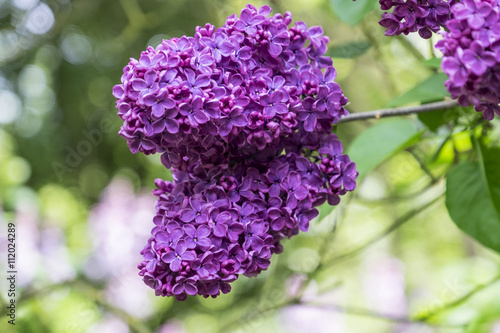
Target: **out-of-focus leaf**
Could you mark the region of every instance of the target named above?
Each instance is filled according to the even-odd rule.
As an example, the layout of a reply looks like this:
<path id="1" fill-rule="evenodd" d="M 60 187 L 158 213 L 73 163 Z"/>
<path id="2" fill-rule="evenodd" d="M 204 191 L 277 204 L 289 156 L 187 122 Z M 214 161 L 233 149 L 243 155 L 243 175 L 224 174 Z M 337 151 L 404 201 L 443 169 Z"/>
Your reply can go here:
<path id="1" fill-rule="evenodd" d="M 426 112 L 417 114 L 418 119 L 429 129 L 435 133 L 439 127 L 450 122 L 454 121 L 464 115 L 468 111 L 461 107 L 456 107 L 451 109 L 443 110 L 439 110 L 430 112 Z"/>
<path id="2" fill-rule="evenodd" d="M 426 59 L 422 61 L 423 64 L 431 68 L 441 68 L 441 58 L 434 57 L 430 59 Z"/>
<path id="3" fill-rule="evenodd" d="M 358 180 L 364 177 L 367 173 L 392 156 L 403 149 L 419 135 L 414 123 L 406 119 L 388 119 L 380 122 L 361 133 L 351 144 L 347 152 L 352 161 L 356 163 L 359 174 Z"/>
<path id="4" fill-rule="evenodd" d="M 440 111 L 426 112 L 417 114 L 418 119 L 424 124 L 425 124 L 428 129 L 434 132 L 442 125 L 445 123 L 445 116 L 446 110 L 442 110 Z"/>
<path id="5" fill-rule="evenodd" d="M 444 85 L 445 80 L 448 78 L 445 73 L 438 73 L 432 75 L 423 81 L 417 84 L 416 86 L 400 96 L 395 98 L 388 103 L 386 107 L 396 107 L 416 102 L 427 103 L 441 100 L 445 98 L 450 96 Z"/>
<path id="6" fill-rule="evenodd" d="M 378 2 L 377 0 L 359 0 L 355 1 L 347 0 L 330 0 L 333 8 L 338 17 L 343 21 L 352 26 L 354 26 L 360 22 L 364 17 L 367 14 L 372 10 Z"/>
<path id="7" fill-rule="evenodd" d="M 455 224 L 463 231 L 474 238 L 481 243 L 486 246 L 500 252 L 500 167 L 500 149 L 492 149 L 480 148 L 481 157 L 479 162 L 467 162 L 454 167 L 450 172 L 447 178 L 446 203 L 447 208 L 450 215 Z"/>
<path id="8" fill-rule="evenodd" d="M 368 41 L 360 41 L 358 42 L 351 42 L 338 45 L 331 47 L 327 53 L 327 55 L 333 58 L 354 58 L 360 56 L 368 51 L 368 49 L 373 45 Z"/>

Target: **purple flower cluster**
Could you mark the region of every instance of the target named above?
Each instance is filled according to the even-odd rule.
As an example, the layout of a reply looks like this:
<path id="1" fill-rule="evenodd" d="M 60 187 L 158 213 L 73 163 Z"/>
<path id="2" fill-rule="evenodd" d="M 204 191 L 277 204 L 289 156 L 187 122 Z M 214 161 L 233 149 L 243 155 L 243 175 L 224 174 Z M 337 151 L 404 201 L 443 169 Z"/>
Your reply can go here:
<path id="1" fill-rule="evenodd" d="M 348 112 L 344 108 L 347 101 L 340 87 L 335 81 L 336 73 L 330 58 L 324 56 L 328 40 L 320 27 L 308 27 L 302 22 L 292 23 L 291 13 L 270 15 L 270 6 L 256 8 L 248 4 L 239 17 L 231 15 L 223 27 L 216 29 L 210 24 L 196 28 L 195 37 L 173 38 L 143 52 L 139 60 L 132 59 L 124 69 L 121 84 L 114 87 L 113 93 L 117 100 L 118 114 L 124 122 L 119 134 L 127 140 L 131 152 L 160 153 L 163 165 L 172 170 L 174 182 L 156 180 L 158 198 L 152 235 L 142 253 L 145 260 L 138 266 L 146 284 L 155 289 L 157 295 L 172 296 L 182 301 L 189 295 L 217 296 L 230 290 L 229 284 L 240 275 L 255 276 L 269 266 L 271 255 L 282 251 L 281 240 L 308 229 L 309 223 L 318 213 L 316 207 L 327 201 L 332 205 L 338 204 L 342 195 L 356 187 L 357 168 L 347 155 L 342 155 L 342 144 L 331 131 L 332 125 Z"/>
<path id="2" fill-rule="evenodd" d="M 205 162 L 191 166 L 188 172 L 174 171 L 174 183 L 156 179 L 157 190 L 153 193 L 159 197 L 156 207 L 155 226 L 145 249 L 141 252 L 144 256 L 143 262 L 138 266 L 146 284 L 155 289 L 156 295 L 173 296 L 182 301 L 189 295 L 218 296 L 220 292 L 227 293 L 230 289 L 229 283 L 237 279 L 238 275 L 255 276 L 268 267 L 272 254 L 282 252 L 281 239 L 295 235 L 300 231 L 307 231 L 311 220 L 319 214 L 316 208 L 327 200 L 332 204 L 338 204 L 339 196 L 355 188 L 357 171 L 347 155 L 341 155 L 342 146 L 333 133 L 324 142 L 319 154 L 311 160 L 293 152 L 277 157 L 266 163 L 253 162 L 214 164 Z"/>
<path id="3" fill-rule="evenodd" d="M 330 132 L 332 123 L 347 113 L 343 106 L 348 102 L 338 84 L 334 82 L 336 75 L 331 59 L 324 56 L 329 39 L 323 35 L 321 27 L 308 28 L 302 21 L 289 28 L 291 13 L 277 14 L 269 18 L 270 8 L 265 6 L 258 10 L 249 5 L 241 13 L 240 18 L 231 15 L 223 27 L 215 30 L 214 26 L 197 27 L 195 36 L 165 40 L 156 48 L 149 47 L 138 60 L 132 59 L 124 69 L 122 84 L 114 86 L 113 93 L 117 100 L 118 114 L 125 121 L 119 133 L 126 139 L 133 154 L 140 151 L 146 154 L 161 152 L 165 166 L 179 168 L 188 164 L 175 158 L 187 152 L 189 157 L 215 149 L 222 145 L 233 144 L 237 149 L 253 151 L 282 145 L 282 138 L 290 136 L 299 129 L 309 132 Z"/>
<path id="4" fill-rule="evenodd" d="M 403 34 L 407 34 L 418 31 L 419 35 L 423 38 L 428 39 L 432 36 L 432 32 L 438 32 L 446 23 L 451 17 L 450 7 L 459 0 L 448 0 L 450 1 L 441 0 L 379 0 L 381 9 L 387 11 L 394 7 L 392 13 L 384 12 L 379 24 L 388 29 L 384 32 L 386 36 L 391 36 Z"/>
<path id="5" fill-rule="evenodd" d="M 443 52 L 442 67 L 449 79 L 444 83 L 453 98 L 458 98 L 459 103 L 463 106 L 473 105 L 476 111 L 481 112 L 486 120 L 492 120 L 495 114 L 500 117 L 500 0 L 465 0 L 451 7 L 453 18 L 446 23 L 448 31 L 443 33 L 444 39 L 439 41 L 435 46 Z"/>

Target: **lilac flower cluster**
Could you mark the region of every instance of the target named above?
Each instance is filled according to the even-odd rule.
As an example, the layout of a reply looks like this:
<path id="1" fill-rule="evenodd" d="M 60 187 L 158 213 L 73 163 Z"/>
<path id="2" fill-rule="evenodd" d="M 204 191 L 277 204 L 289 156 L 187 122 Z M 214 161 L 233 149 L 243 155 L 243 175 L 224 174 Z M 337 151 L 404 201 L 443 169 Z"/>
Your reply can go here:
<path id="1" fill-rule="evenodd" d="M 394 7 L 392 13 L 384 12 L 379 24 L 388 29 L 384 32 L 386 36 L 391 36 L 403 34 L 407 34 L 418 31 L 419 35 L 424 39 L 428 39 L 432 36 L 432 32 L 438 32 L 446 23 L 451 18 L 450 6 L 458 2 L 458 0 L 394 0 L 379 0 L 381 9 L 387 11 Z"/>
<path id="2" fill-rule="evenodd" d="M 216 29 L 210 24 L 196 28 L 195 37 L 173 38 L 143 52 L 139 60 L 132 59 L 124 69 L 121 84 L 114 87 L 113 93 L 117 100 L 118 114 L 124 122 L 119 134 L 127 140 L 131 152 L 160 153 L 163 165 L 172 170 L 174 182 L 156 180 L 158 198 L 152 235 L 142 253 L 145 260 L 138 266 L 146 284 L 155 289 L 157 295 L 175 296 L 179 301 L 196 294 L 215 297 L 230 290 L 229 284 L 241 274 L 253 277 L 269 266 L 271 255 L 282 251 L 281 240 L 308 229 L 309 223 L 318 213 L 315 207 L 327 201 L 332 205 L 338 204 L 342 195 L 355 188 L 357 173 L 355 165 L 342 151 L 342 144 L 331 131 L 332 124 L 348 112 L 343 108 L 347 101 L 340 87 L 335 81 L 336 73 L 330 58 L 324 56 L 328 40 L 320 27 L 308 27 L 302 22 L 292 23 L 291 13 L 270 15 L 270 6 L 256 8 L 248 4 L 239 17 L 231 15 L 223 27 Z"/>
<path id="3" fill-rule="evenodd" d="M 486 120 L 492 120 L 495 114 L 500 117 L 500 0 L 465 0 L 451 7 L 454 18 L 447 22 L 448 31 L 443 33 L 444 39 L 439 41 L 435 46 L 443 52 L 442 67 L 449 79 L 444 83 L 453 98 L 458 98 L 459 103 L 463 106 L 473 105 L 476 111 L 481 112 Z"/>
<path id="4" fill-rule="evenodd" d="M 332 204 L 338 204 L 340 195 L 355 189 L 357 173 L 355 165 L 347 156 L 341 154 L 342 146 L 333 133 L 324 143 L 314 161 L 292 152 L 275 158 L 267 163 L 216 164 L 203 162 L 190 167 L 188 172 L 174 171 L 174 183 L 160 180 L 155 181 L 158 187 L 154 194 L 159 197 L 156 207 L 155 225 L 147 245 L 142 252 L 144 259 L 139 268 L 146 284 L 155 289 L 156 295 L 173 296 L 183 301 L 189 295 L 217 296 L 230 290 L 229 283 L 237 279 L 238 275 L 255 276 L 268 267 L 272 254 L 282 252 L 281 239 L 295 235 L 300 231 L 307 231 L 311 220 L 319 214 L 316 207 L 328 200 Z"/>
<path id="5" fill-rule="evenodd" d="M 132 59 L 124 69 L 122 84 L 114 86 L 113 93 L 117 100 L 118 114 L 125 121 L 119 133 L 127 140 L 132 153 L 140 151 L 146 154 L 161 152 L 165 166 L 178 168 L 186 163 L 177 159 L 179 155 L 191 156 L 211 151 L 221 145 L 232 144 L 240 150 L 261 150 L 282 145 L 282 138 L 290 136 L 299 128 L 309 132 L 329 132 L 333 123 L 347 113 L 343 106 L 348 102 L 338 84 L 334 82 L 336 75 L 331 59 L 324 56 L 329 39 L 323 35 L 321 27 L 308 28 L 303 22 L 298 22 L 292 27 L 287 27 L 291 22 L 291 13 L 277 14 L 270 18 L 266 17 L 270 12 L 270 7 L 265 6 L 258 10 L 249 5 L 241 13 L 240 18 L 231 15 L 223 27 L 215 30 L 214 26 L 197 27 L 195 36 L 165 40 L 156 48 L 149 47 L 138 60 Z"/>

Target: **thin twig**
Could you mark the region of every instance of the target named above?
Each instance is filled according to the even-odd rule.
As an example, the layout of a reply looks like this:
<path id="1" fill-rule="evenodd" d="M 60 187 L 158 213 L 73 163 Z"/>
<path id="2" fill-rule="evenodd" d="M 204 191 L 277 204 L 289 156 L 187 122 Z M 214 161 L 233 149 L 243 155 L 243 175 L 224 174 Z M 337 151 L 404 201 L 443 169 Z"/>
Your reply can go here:
<path id="1" fill-rule="evenodd" d="M 341 261 L 345 260 L 358 254 L 362 252 L 370 246 L 375 243 L 382 239 L 408 221 L 434 204 L 441 199 L 441 195 L 432 200 L 410 211 L 404 215 L 397 219 L 385 230 L 378 235 L 359 247 L 351 251 L 341 255 L 335 257 L 328 260 L 322 264 L 323 267 L 328 266 Z"/>
<path id="2" fill-rule="evenodd" d="M 444 325 L 440 324 L 423 322 L 420 320 L 412 320 L 411 318 L 376 312 L 366 309 L 354 307 L 346 306 L 342 306 L 329 304 L 325 304 L 309 302 L 300 302 L 299 305 L 317 308 L 327 310 L 339 312 L 348 315 L 368 317 L 374 318 L 391 322 L 396 323 L 408 324 L 412 325 L 423 325 L 439 327 L 464 327 L 461 325 Z"/>
<path id="3" fill-rule="evenodd" d="M 436 177 L 434 176 L 430 170 L 425 164 L 414 150 L 413 148 L 408 148 L 407 150 L 414 158 L 417 162 L 424 173 L 430 178 L 432 183 L 436 183 L 437 181 Z"/>
<path id="4" fill-rule="evenodd" d="M 425 58 L 421 52 L 405 37 L 400 35 L 396 35 L 398 36 L 395 36 L 396 40 L 412 55 L 414 56 L 414 57 L 417 61 L 421 61 L 425 60 Z"/>
<path id="5" fill-rule="evenodd" d="M 455 300 L 426 315 L 414 318 L 416 320 L 422 322 L 426 322 L 428 321 L 437 315 L 445 311 L 449 310 L 462 304 L 477 293 L 489 287 L 499 281 L 500 281 L 500 275 L 497 275 L 486 283 L 478 285 L 472 290 L 470 292 Z"/>
<path id="6" fill-rule="evenodd" d="M 336 235 L 335 231 L 336 231 L 338 225 L 342 220 L 344 216 L 345 210 L 351 200 L 355 196 L 351 195 L 347 196 L 337 208 L 332 230 L 331 232 L 325 235 L 318 250 L 318 255 L 320 259 L 315 269 L 307 275 L 307 278 L 294 298 L 296 302 L 300 302 L 301 299 L 306 289 L 313 278 L 315 274 L 321 270 L 323 266 L 322 260 L 327 251 L 329 241 L 331 241 L 331 237 Z"/>
<path id="7" fill-rule="evenodd" d="M 69 281 L 65 281 L 60 283 L 54 284 L 42 289 L 32 289 L 22 294 L 19 300 L 19 304 L 23 304 L 27 300 L 49 293 L 59 288 L 69 288 L 82 294 L 89 298 L 93 299 L 94 302 L 124 320 L 129 325 L 133 332 L 142 333 L 150 333 L 151 329 L 144 324 L 141 320 L 132 316 L 120 308 L 118 308 L 106 301 L 103 296 L 102 291 L 84 280 L 76 279 Z M 5 311 L 1 310 L 1 315 L 5 316 Z"/>
<path id="8" fill-rule="evenodd" d="M 436 111 L 444 110 L 459 106 L 458 102 L 454 100 L 447 100 L 438 102 L 419 105 L 418 106 L 383 109 L 372 111 L 353 113 L 341 118 L 337 123 L 343 123 L 360 120 L 374 119 L 378 119 L 383 117 L 387 117 L 413 114 Z"/>

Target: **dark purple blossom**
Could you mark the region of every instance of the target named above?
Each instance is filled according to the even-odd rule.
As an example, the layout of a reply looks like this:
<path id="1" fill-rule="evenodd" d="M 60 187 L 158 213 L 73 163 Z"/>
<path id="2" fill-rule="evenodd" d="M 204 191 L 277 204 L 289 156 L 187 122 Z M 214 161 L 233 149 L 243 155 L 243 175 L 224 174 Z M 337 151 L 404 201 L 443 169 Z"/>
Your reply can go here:
<path id="1" fill-rule="evenodd" d="M 201 124 L 203 124 L 209 121 L 209 116 L 205 112 L 203 106 L 203 102 L 202 97 L 196 96 L 191 103 L 187 103 L 180 105 L 180 114 L 188 118 L 189 124 L 193 127 L 197 127 Z"/>
<path id="2" fill-rule="evenodd" d="M 287 106 L 282 102 L 283 98 L 283 93 L 277 91 L 269 95 L 261 96 L 260 101 L 264 108 L 264 114 L 267 119 L 271 119 L 277 114 L 283 114 L 288 112 Z"/>
<path id="3" fill-rule="evenodd" d="M 392 13 L 386 12 L 382 13 L 382 18 L 378 23 L 386 29 L 385 36 L 391 36 L 418 32 L 421 37 L 425 39 L 431 38 L 433 32 L 438 32 L 446 23 L 451 18 L 450 5 L 454 4 L 457 0 L 379 0 L 380 6 L 382 10 L 387 11 L 393 9 Z"/>
<path id="4" fill-rule="evenodd" d="M 182 239 L 177 242 L 177 243 L 172 251 L 168 252 L 162 256 L 162 261 L 168 264 L 170 268 L 173 272 L 177 272 L 181 268 L 181 264 L 183 260 L 188 261 L 192 261 L 196 259 L 196 255 L 194 251 L 188 251 L 186 242 Z"/>
<path id="5" fill-rule="evenodd" d="M 247 117 L 242 113 L 242 109 L 236 106 L 229 114 L 221 119 L 220 132 L 221 136 L 226 136 L 231 133 L 234 127 L 243 127 L 247 125 L 248 121 Z"/>
<path id="6" fill-rule="evenodd" d="M 473 29 L 479 29 L 483 26 L 485 22 L 485 18 L 491 13 L 492 9 L 491 5 L 485 1 L 469 0 L 462 0 L 460 4 L 456 5 L 453 13 L 455 18 L 461 20 L 466 20 L 469 26 Z"/>
<path id="7" fill-rule="evenodd" d="M 196 295 L 198 291 L 198 290 L 195 284 L 196 282 L 197 281 L 193 278 L 186 278 L 182 276 L 178 276 L 176 280 L 176 284 L 174 285 L 172 289 L 172 293 L 177 296 L 180 296 L 181 301 L 183 297 L 181 295 L 185 293 L 189 295 Z"/>
<path id="8" fill-rule="evenodd" d="M 211 243 L 208 237 L 211 233 L 210 228 L 205 225 L 201 225 L 197 228 L 192 225 L 188 224 L 184 226 L 184 230 L 187 236 L 186 239 L 187 247 L 192 250 L 198 246 L 202 249 L 206 250 L 210 247 Z"/>
<path id="9" fill-rule="evenodd" d="M 443 71 L 450 77 L 445 84 L 452 97 L 457 99 L 462 106 L 473 105 L 476 111 L 482 112 L 485 119 L 490 120 L 498 113 L 500 98 L 500 79 L 497 74 L 500 70 L 500 58 L 499 54 L 500 38 L 500 0 L 467 0 L 454 4 L 451 8 L 453 18 L 447 22 L 448 32 L 443 33 L 444 38 L 435 45 L 444 54 L 442 64 Z"/>
<path id="10" fill-rule="evenodd" d="M 245 32 L 249 36 L 255 36 L 258 30 L 258 25 L 262 23 L 266 18 L 265 16 L 261 15 L 254 15 L 250 9 L 246 8 L 242 10 L 240 15 L 240 19 L 235 22 L 234 27 L 240 31 Z"/>
<path id="11" fill-rule="evenodd" d="M 175 107 L 176 103 L 172 99 L 168 97 L 168 92 L 165 90 L 161 90 L 159 94 L 156 95 L 152 94 L 146 95 L 144 98 L 144 105 L 151 107 L 152 112 L 152 116 L 158 119 L 164 116 L 166 109 L 171 109 Z"/>
<path id="12" fill-rule="evenodd" d="M 200 260 L 193 263 L 193 269 L 196 270 L 199 275 L 200 279 L 207 279 L 211 276 L 215 275 L 218 271 L 218 269 L 216 263 L 219 264 L 219 262 L 214 260 L 214 257 L 212 252 L 205 252 L 202 256 Z"/>

